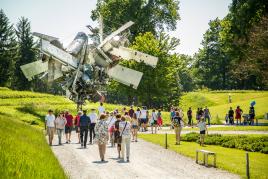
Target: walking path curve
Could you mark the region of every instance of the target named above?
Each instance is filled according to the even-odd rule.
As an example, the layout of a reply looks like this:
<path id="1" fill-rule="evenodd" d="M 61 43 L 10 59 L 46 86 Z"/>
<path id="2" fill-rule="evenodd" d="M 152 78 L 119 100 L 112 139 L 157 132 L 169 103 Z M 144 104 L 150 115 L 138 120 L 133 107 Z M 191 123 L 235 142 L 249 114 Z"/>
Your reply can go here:
<path id="1" fill-rule="evenodd" d="M 117 153 L 116 148 L 107 147 L 106 156 L 107 163 L 100 163 L 97 145 L 88 145 L 86 149 L 81 149 L 79 144 L 75 140 L 70 144 L 65 144 L 61 146 L 53 145 L 51 148 L 69 177 L 73 179 L 85 179 L 90 178 L 99 179 L 106 178 L 113 179 L 120 178 L 118 179 L 145 178 L 150 178 L 157 179 L 155 178 L 176 179 L 180 178 L 187 179 L 193 178 L 204 179 L 202 178 L 221 179 L 225 178 L 232 179 L 240 178 L 238 176 L 219 169 L 209 168 L 196 164 L 193 159 L 180 155 L 172 151 L 164 149 L 160 146 L 141 140 L 136 143 L 131 143 L 131 150 L 130 163 L 120 162 L 117 158 Z M 53 143 L 57 143 L 57 138 L 56 134 Z M 73 138 L 77 138 L 75 135 Z"/>

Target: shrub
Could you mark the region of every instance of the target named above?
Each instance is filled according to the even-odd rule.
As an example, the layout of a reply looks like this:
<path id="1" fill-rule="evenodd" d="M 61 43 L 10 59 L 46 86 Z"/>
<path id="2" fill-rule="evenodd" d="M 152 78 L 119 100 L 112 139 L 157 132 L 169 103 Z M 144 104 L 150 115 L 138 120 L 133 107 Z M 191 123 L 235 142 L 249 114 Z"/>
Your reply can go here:
<path id="1" fill-rule="evenodd" d="M 205 137 L 205 139 L 204 143 L 208 145 L 217 145 L 228 148 L 235 148 L 247 151 L 257 152 L 268 153 L 268 136 L 256 137 L 248 136 L 244 135 L 236 136 L 225 136 L 218 134 L 210 134 Z M 197 133 L 191 132 L 193 133 L 189 133 L 182 137 L 182 141 L 195 142 L 199 143 L 199 134 Z"/>

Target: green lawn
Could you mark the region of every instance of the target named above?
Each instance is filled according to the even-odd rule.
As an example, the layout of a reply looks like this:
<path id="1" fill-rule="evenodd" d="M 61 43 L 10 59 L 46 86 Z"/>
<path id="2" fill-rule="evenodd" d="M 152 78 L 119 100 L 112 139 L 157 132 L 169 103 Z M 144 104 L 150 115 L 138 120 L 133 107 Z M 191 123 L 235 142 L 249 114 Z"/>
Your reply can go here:
<path id="1" fill-rule="evenodd" d="M 268 131 L 268 126 L 228 126 L 226 127 L 208 127 L 208 131 Z M 199 129 L 195 127 L 194 128 L 190 128 L 186 127 L 188 128 L 183 128 L 183 130 L 188 131 L 195 131 L 199 130 Z"/>
<path id="2" fill-rule="evenodd" d="M 182 97 L 180 101 L 180 108 L 181 106 L 185 113 L 189 107 L 192 107 L 194 113 L 192 114 L 195 116 L 196 109 L 199 107 L 203 107 L 208 106 L 210 110 L 212 117 L 212 123 L 219 123 L 219 121 L 223 121 L 230 107 L 234 109 L 239 105 L 244 111 L 244 113 L 248 113 L 249 107 L 250 102 L 254 100 L 256 101 L 255 112 L 256 110 L 256 117 L 260 119 L 264 118 L 264 113 L 268 113 L 268 91 L 254 91 L 240 90 L 238 91 L 207 91 L 193 92 L 185 93 Z M 230 92 L 232 98 L 232 102 L 230 105 L 228 102 L 228 96 Z"/>
<path id="3" fill-rule="evenodd" d="M 51 178 L 67 178 L 64 172 L 59 163 L 53 154 L 50 148 L 47 144 L 46 140 L 41 130 L 30 126 L 17 120 L 7 116 L 0 115 L 0 174 L 0 178 L 32 178 L 36 179 Z"/>
<path id="4" fill-rule="evenodd" d="M 196 149 L 203 149 L 213 151 L 217 153 L 217 167 L 238 174 L 244 178 L 246 178 L 245 167 L 246 169 L 245 158 L 245 151 L 236 149 L 224 148 L 224 147 L 208 145 L 204 147 L 200 147 L 198 143 L 192 142 L 181 142 L 180 146 L 175 145 L 175 136 L 172 134 L 168 136 L 168 143 L 169 149 L 194 159 L 196 154 Z M 260 179 L 268 178 L 268 155 L 256 152 L 249 152 L 250 164 L 250 174 L 251 178 Z M 138 136 L 145 140 L 159 145 L 164 146 L 164 139 L 165 139 L 164 135 L 158 134 L 142 134 Z"/>

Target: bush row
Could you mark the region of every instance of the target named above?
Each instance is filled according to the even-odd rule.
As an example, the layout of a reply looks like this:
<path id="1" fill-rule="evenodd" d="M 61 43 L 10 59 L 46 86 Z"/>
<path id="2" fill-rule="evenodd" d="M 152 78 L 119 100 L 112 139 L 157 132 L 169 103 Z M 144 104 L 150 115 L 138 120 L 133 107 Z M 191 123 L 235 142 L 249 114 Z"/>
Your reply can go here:
<path id="1" fill-rule="evenodd" d="M 210 145 L 217 145 L 228 148 L 232 148 L 241 149 L 246 151 L 259 152 L 263 153 L 268 154 L 268 136 L 263 136 L 259 137 L 243 135 L 231 136 L 224 136 L 220 134 L 210 134 L 205 137 L 205 144 Z M 199 143 L 199 134 L 194 132 L 190 133 L 189 133 L 182 137 L 182 141 L 195 142 Z"/>

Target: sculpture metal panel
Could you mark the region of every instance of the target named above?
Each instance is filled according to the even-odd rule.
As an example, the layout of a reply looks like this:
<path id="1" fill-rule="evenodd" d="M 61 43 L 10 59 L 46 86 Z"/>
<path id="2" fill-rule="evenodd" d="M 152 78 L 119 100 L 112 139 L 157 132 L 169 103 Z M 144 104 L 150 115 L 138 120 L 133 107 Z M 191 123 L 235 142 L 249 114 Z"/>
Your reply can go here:
<path id="1" fill-rule="evenodd" d="M 101 92 L 108 81 L 111 78 L 119 82 L 137 89 L 143 74 L 143 73 L 122 66 L 118 64 L 122 59 L 129 60 L 134 60 L 138 62 L 142 62 L 155 68 L 157 64 L 158 58 L 138 51 L 127 48 L 128 39 L 121 33 L 135 23 L 130 21 L 109 35 L 102 41 L 98 44 L 88 44 L 88 36 L 83 32 L 79 32 L 69 46 L 65 50 L 57 38 L 35 32 L 34 35 L 40 38 L 40 44 L 41 60 L 21 66 L 21 69 L 28 80 L 32 80 L 34 76 L 39 75 L 43 76 L 48 74 L 48 81 L 59 80 L 66 91 L 66 93 L 70 99 L 77 103 L 80 107 L 87 100 L 95 101 L 104 100 L 104 98 Z"/>

